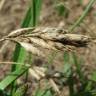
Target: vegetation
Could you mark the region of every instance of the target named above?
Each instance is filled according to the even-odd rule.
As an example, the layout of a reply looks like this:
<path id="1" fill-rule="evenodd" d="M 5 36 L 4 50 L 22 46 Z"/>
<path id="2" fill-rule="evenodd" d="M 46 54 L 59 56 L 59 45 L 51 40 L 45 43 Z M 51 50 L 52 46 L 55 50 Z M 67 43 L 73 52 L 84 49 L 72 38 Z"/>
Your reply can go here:
<path id="1" fill-rule="evenodd" d="M 62 41 L 61 42 L 62 38 L 67 42 L 72 42 L 71 45 L 77 47 L 84 47 L 92 41 L 88 39 L 91 38 L 84 35 L 80 35 L 73 34 L 71 39 L 69 38 L 68 37 L 69 41 L 67 39 L 66 34 L 70 34 L 67 32 L 71 32 L 75 31 L 73 30 L 79 26 L 83 21 L 87 15 L 92 6 L 95 2 L 96 0 L 90 0 L 87 6 L 82 14 L 79 18 L 74 24 L 69 27 L 68 31 L 62 30 L 57 28 L 53 28 L 53 27 L 48 29 L 47 27 L 42 29 L 42 27 L 38 27 L 38 23 L 41 9 L 42 5 L 42 0 L 31 0 L 27 13 L 21 25 L 21 29 L 14 31 L 7 36 L 0 40 L 0 42 L 7 40 L 13 41 L 16 43 L 16 47 L 14 52 L 13 55 L 13 62 L 2 62 L 3 64 L 7 63 L 12 64 L 11 70 L 10 74 L 3 79 L 0 83 L 0 96 L 27 96 L 27 92 L 31 89 L 28 86 L 28 80 L 29 72 L 38 82 L 38 83 L 35 91 L 29 96 L 33 96 L 34 92 L 34 96 L 59 96 L 63 96 L 62 92 L 60 91 L 60 87 L 62 91 L 67 85 L 69 93 L 69 96 L 95 96 L 96 94 L 96 85 L 95 87 L 96 81 L 96 72 L 92 72 L 91 78 L 87 78 L 81 69 L 84 62 L 82 62 L 81 58 L 74 52 L 69 52 L 66 47 L 66 51 L 62 50 L 64 51 L 64 56 L 63 54 L 64 60 L 64 64 L 62 70 L 59 72 L 55 72 L 54 70 L 53 74 L 51 69 L 50 71 L 50 66 L 52 63 L 58 50 L 61 51 L 64 47 L 65 49 L 64 43 L 66 42 Z M 38 45 L 43 47 L 44 48 L 48 49 L 55 50 L 49 58 L 48 60 L 48 64 L 42 67 L 39 67 L 32 65 L 32 59 L 33 55 L 31 54 L 36 54 L 40 56 L 44 57 L 44 53 L 43 53 L 33 46 L 34 42 Z M 69 12 L 68 8 L 60 2 L 61 3 L 56 6 L 55 7 L 57 11 L 58 11 L 59 15 L 64 15 L 64 17 L 68 16 Z M 40 80 L 43 78 L 45 81 L 45 85 L 43 89 L 41 89 L 40 84 Z M 24 81 L 22 85 L 18 84 L 18 80 L 19 80 L 22 75 L 24 79 Z M 56 35 L 60 34 L 59 31 L 63 31 L 60 38 Z M 59 79 L 58 85 L 55 80 L 55 79 Z M 58 33 L 50 33 L 50 29 L 52 32 L 55 31 Z M 80 0 L 80 4 L 82 4 L 82 0 Z M 46 28 L 47 32 L 43 32 Z M 74 37 L 79 37 L 79 39 L 78 39 Z M 82 40 L 83 37 L 85 41 Z M 39 30 L 39 32 L 37 31 L 35 30 Z M 47 33 L 49 30 L 49 34 Z M 31 40 L 31 45 L 30 43 Z M 27 59 L 25 58 L 28 57 Z"/>

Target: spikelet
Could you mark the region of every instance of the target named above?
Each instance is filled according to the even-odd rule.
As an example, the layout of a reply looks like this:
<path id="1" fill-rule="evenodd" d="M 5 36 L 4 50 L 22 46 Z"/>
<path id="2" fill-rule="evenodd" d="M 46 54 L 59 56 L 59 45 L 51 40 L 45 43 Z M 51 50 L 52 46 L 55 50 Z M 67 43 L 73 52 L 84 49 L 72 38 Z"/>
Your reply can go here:
<path id="1" fill-rule="evenodd" d="M 44 53 L 39 50 L 38 46 L 42 47 L 43 48 L 54 50 L 62 50 L 67 48 L 68 50 L 67 46 L 82 47 L 86 47 L 92 40 L 93 39 L 89 36 L 77 34 L 72 34 L 67 32 L 69 31 L 62 29 L 58 28 L 44 27 L 39 27 L 33 28 L 29 27 L 31 28 L 23 28 L 13 31 L 8 35 L 1 39 L 0 41 L 9 40 L 14 41 L 18 43 L 28 51 L 38 55 L 42 54 L 43 57 L 44 55 Z"/>

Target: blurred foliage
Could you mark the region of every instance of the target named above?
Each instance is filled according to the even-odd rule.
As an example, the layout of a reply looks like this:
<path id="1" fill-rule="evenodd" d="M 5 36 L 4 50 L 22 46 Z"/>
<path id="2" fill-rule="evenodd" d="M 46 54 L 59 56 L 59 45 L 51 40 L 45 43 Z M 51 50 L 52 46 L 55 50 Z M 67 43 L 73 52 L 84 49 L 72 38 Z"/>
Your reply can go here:
<path id="1" fill-rule="evenodd" d="M 63 17 L 67 18 L 69 14 L 69 9 L 63 4 L 65 3 L 60 2 L 56 4 L 55 7 L 56 11 L 57 11 L 59 16 L 65 16 Z"/>

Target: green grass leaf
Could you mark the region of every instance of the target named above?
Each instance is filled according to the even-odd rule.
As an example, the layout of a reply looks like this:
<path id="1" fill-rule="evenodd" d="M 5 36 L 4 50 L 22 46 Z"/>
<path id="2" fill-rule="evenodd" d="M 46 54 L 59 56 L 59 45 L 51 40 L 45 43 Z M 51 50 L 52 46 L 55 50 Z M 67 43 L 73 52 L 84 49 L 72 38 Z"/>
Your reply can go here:
<path id="1" fill-rule="evenodd" d="M 80 24 L 84 19 L 87 15 L 92 6 L 96 1 L 96 0 L 89 0 L 89 2 L 86 8 L 78 20 L 69 28 L 69 32 L 72 32 L 79 24 L 80 26 Z"/>
<path id="2" fill-rule="evenodd" d="M 0 90 L 3 90 L 7 87 L 14 81 L 27 71 L 29 68 L 28 67 L 24 67 L 24 68 L 17 70 L 9 74 L 5 79 L 0 82 Z"/>
<path id="3" fill-rule="evenodd" d="M 67 76 L 65 77 L 69 77 L 71 73 L 72 70 L 71 69 L 72 63 L 71 65 L 70 58 L 70 53 L 66 52 L 64 52 L 64 62 L 63 73 Z"/>
<path id="4" fill-rule="evenodd" d="M 82 63 L 79 59 L 76 58 L 78 58 L 76 54 L 77 53 L 72 53 L 73 62 L 76 68 L 76 72 L 78 75 L 81 82 L 84 83 L 85 81 L 85 79 L 83 73 L 81 69 L 82 69 L 82 65 L 81 67 Z"/>

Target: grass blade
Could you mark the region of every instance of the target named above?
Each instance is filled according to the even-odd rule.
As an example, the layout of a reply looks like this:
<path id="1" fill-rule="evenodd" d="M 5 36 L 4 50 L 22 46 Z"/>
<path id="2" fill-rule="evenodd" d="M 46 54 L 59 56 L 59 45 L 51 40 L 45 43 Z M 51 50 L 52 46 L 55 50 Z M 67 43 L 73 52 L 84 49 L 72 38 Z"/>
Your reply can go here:
<path id="1" fill-rule="evenodd" d="M 81 64 L 80 60 L 79 62 L 75 53 L 72 53 L 73 61 L 75 65 L 77 74 L 78 74 L 80 80 L 83 84 L 85 81 L 84 76 L 82 71 L 81 70 L 81 66 L 82 68 Z"/>
<path id="2" fill-rule="evenodd" d="M 0 90 L 4 90 L 5 88 L 9 86 L 9 84 L 10 84 L 18 78 L 23 74 L 29 69 L 28 67 L 24 67 L 24 68 L 21 69 L 23 70 L 17 70 L 13 72 L 9 75 L 2 81 L 0 83 Z"/>
<path id="3" fill-rule="evenodd" d="M 72 24 L 74 25 L 69 28 L 69 32 L 73 31 L 76 27 L 77 26 L 82 22 L 88 13 L 90 9 L 96 0 L 90 0 L 85 10 L 80 17 L 74 24 Z"/>

